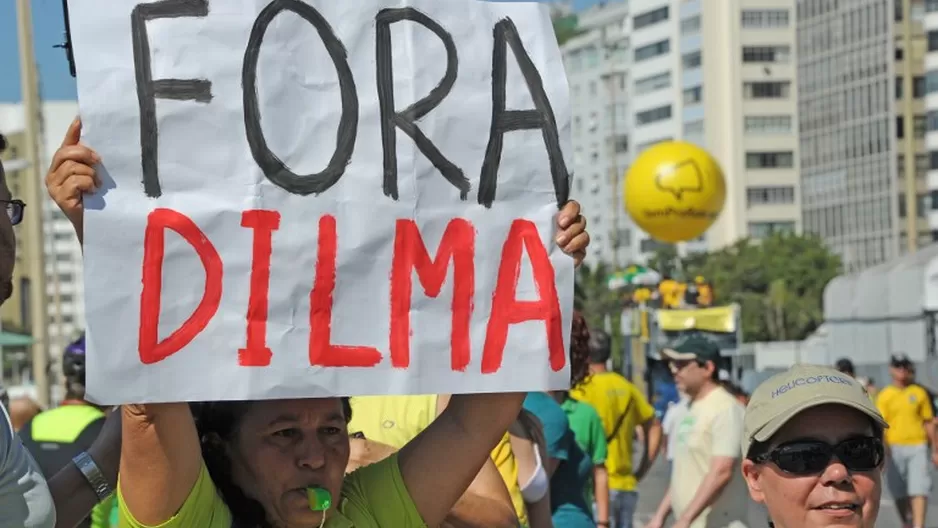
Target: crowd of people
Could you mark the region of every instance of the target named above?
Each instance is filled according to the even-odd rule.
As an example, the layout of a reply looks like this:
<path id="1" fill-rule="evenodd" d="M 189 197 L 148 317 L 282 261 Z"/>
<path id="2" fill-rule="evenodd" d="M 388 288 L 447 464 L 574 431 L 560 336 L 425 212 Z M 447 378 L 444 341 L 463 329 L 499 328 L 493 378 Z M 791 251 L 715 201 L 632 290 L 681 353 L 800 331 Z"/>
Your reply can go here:
<path id="1" fill-rule="evenodd" d="M 687 338 L 662 351 L 683 398 L 660 423 L 646 397 L 623 376 L 609 370 L 610 338 L 576 313 L 570 335 L 571 389 L 549 392 L 131 404 L 104 410 L 84 400 L 84 346 L 78 341 L 65 352 L 66 402 L 43 413 L 11 401 L 16 433 L 6 407 L 0 420 L 0 527 L 92 526 L 241 528 L 294 527 L 523 526 L 533 528 L 632 527 L 641 484 L 664 445 L 670 465 L 670 485 L 650 525 L 702 528 L 748 526 L 748 500 L 763 503 L 775 527 L 873 526 L 877 519 L 887 450 L 894 497 L 906 497 L 915 528 L 922 528 L 922 491 L 930 484 L 919 470 L 928 466 L 928 445 L 935 446 L 932 401 L 912 383 L 914 371 L 901 357 L 893 360 L 894 386 L 881 390 L 875 403 L 855 377 L 828 367 L 799 365 L 762 383 L 751 396 L 730 392 L 720 374 L 720 349 L 706 338 Z M 56 154 L 46 180 L 49 193 L 82 236 L 82 195 L 97 188 L 99 156 L 80 142 L 80 121 L 75 121 Z M 24 203 L 11 196 L 0 169 L 0 201 L 8 213 L 0 216 L 0 299 L 9 298 L 16 245 L 13 226 L 21 222 Z M 556 217 L 565 252 L 580 262 L 590 241 L 578 204 L 571 202 Z M 640 457 L 632 451 L 636 436 L 643 442 Z"/>

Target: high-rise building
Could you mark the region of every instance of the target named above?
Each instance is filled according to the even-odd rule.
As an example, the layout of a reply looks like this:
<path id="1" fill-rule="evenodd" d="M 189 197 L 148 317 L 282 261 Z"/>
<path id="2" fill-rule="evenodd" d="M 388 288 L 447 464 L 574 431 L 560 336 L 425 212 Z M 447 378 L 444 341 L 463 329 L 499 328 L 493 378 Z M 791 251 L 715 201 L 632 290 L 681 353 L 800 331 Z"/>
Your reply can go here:
<path id="1" fill-rule="evenodd" d="M 794 0 L 740 0 L 726 3 L 701 0 L 632 0 L 627 3 L 609 3 L 580 14 L 581 35 L 563 46 L 572 98 L 575 187 L 574 194 L 588 211 L 593 242 L 592 258 L 612 264 L 644 260 L 660 245 L 630 222 L 622 210 L 620 191 L 623 172 L 634 157 L 657 142 L 680 139 L 701 145 L 715 157 L 725 172 L 729 194 L 722 216 L 704 236 L 683 246 L 687 252 L 720 248 L 748 236 L 759 238 L 781 231 L 801 230 L 797 128 L 797 94 L 794 52 L 795 41 Z"/>
<path id="2" fill-rule="evenodd" d="M 931 234 L 931 241 L 938 241 L 938 0 L 926 0 L 924 22 L 926 55 L 925 62 L 925 81 L 926 127 L 927 131 L 925 140 L 927 152 L 925 155 L 927 160 L 926 166 L 927 172 L 926 183 L 929 194 L 927 217 L 927 224 Z"/>
<path id="3" fill-rule="evenodd" d="M 27 204 L 32 207 L 43 206 L 47 301 L 49 329 L 49 352 L 54 361 L 64 348 L 85 327 L 84 302 L 84 291 L 82 271 L 82 252 L 70 223 L 50 199 L 45 199 L 42 204 Z M 41 169 L 38 173 L 43 176 L 69 125 L 78 113 L 78 106 L 76 101 L 50 101 L 42 103 Z M 0 104 L 0 133 L 16 138 L 15 132 L 23 130 L 24 116 L 22 104 Z M 17 270 L 24 270 L 28 267 L 17 262 Z M 21 289 L 22 285 L 14 283 L 14 289 Z M 27 197 L 24 201 L 31 202 Z"/>
<path id="4" fill-rule="evenodd" d="M 14 228 L 16 235 L 16 259 L 14 268 L 12 297 L 0 307 L 0 322 L 4 331 L 30 335 L 32 328 L 29 308 L 31 284 L 28 267 L 24 263 L 27 247 L 34 242 L 27 237 L 27 232 L 18 226 Z M 0 152 L 0 161 L 3 165 L 6 182 L 13 199 L 24 199 L 25 184 L 23 180 L 27 177 L 29 164 L 24 158 L 25 139 L 22 131 L 12 130 L 1 131 L 5 139 L 5 149 Z"/>
<path id="5" fill-rule="evenodd" d="M 884 262 L 933 240 L 926 217 L 929 208 L 927 177 L 930 161 L 925 145 L 926 124 L 925 97 L 927 85 L 924 73 L 926 45 L 924 27 L 924 0 L 799 0 L 797 12 L 798 38 L 798 67 L 803 215 L 805 230 L 819 235 L 831 249 L 842 257 L 846 269 L 854 271 Z"/>

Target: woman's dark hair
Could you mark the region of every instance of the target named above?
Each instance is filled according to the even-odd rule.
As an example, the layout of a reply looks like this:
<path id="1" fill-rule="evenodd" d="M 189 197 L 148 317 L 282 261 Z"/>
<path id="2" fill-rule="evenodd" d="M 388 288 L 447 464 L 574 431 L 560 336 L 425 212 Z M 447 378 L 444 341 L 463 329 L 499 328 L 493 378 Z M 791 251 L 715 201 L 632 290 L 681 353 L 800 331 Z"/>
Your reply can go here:
<path id="1" fill-rule="evenodd" d="M 584 381 L 589 374 L 590 354 L 590 331 L 587 323 L 581 312 L 575 311 L 573 317 L 570 346 L 571 382 L 571 388 L 575 387 Z"/>
<path id="2" fill-rule="evenodd" d="M 254 402 L 248 401 L 227 401 L 190 404 L 199 437 L 202 455 L 210 476 L 221 497 L 230 510 L 236 526 L 246 528 L 270 528 L 264 508 L 259 502 L 248 497 L 234 481 L 232 474 L 232 462 L 224 446 L 233 442 L 244 417 Z M 341 398 L 346 421 L 350 421 L 352 414 L 349 398 Z"/>

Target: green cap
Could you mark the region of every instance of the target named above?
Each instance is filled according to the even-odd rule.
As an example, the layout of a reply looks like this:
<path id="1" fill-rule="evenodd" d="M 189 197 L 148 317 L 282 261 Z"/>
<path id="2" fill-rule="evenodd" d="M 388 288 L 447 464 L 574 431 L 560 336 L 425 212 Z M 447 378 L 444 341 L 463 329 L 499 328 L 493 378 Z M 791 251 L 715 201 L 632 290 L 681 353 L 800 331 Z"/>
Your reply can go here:
<path id="1" fill-rule="evenodd" d="M 306 488 L 310 509 L 314 511 L 325 511 L 329 509 L 332 504 L 330 491 L 326 490 L 325 488 Z"/>
<path id="2" fill-rule="evenodd" d="M 701 336 L 691 336 L 679 342 L 677 345 L 663 349 L 662 354 L 665 358 L 674 361 L 699 361 L 703 362 L 710 361 L 717 363 L 721 360 L 720 348 L 711 340 Z"/>
<path id="3" fill-rule="evenodd" d="M 753 442 L 766 442 L 790 420 L 798 414 L 810 408 L 826 404 L 835 404 L 847 406 L 863 413 L 869 417 L 882 428 L 888 428 L 887 424 L 874 405 L 866 391 L 857 380 L 830 367 L 814 365 L 796 365 L 787 371 L 773 376 L 758 386 L 752 394 L 745 413 L 742 446 L 742 454 L 746 456 Z"/>

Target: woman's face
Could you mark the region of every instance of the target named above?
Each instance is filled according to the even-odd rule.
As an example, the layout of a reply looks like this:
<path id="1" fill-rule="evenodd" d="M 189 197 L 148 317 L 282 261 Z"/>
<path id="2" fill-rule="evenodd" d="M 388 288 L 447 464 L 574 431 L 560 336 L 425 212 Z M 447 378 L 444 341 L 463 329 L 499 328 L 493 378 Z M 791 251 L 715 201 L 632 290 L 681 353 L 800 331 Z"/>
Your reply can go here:
<path id="1" fill-rule="evenodd" d="M 747 459 L 743 461 L 742 469 L 754 501 L 766 504 L 770 516 L 778 528 L 858 527 L 873 528 L 878 514 L 881 491 L 882 467 L 863 472 L 849 471 L 839 459 L 833 456 L 826 468 L 816 475 L 795 475 L 783 472 L 773 462 L 757 463 Z M 787 423 L 771 440 L 770 450 L 782 444 L 798 440 L 817 440 L 833 445 L 851 438 L 871 436 L 875 433 L 868 417 L 858 411 L 839 405 L 825 405 L 806 410 Z"/>
<path id="2" fill-rule="evenodd" d="M 306 494 L 306 487 L 321 487 L 327 489 L 333 497 L 333 504 L 337 504 L 349 455 L 349 443 L 346 420 L 340 398 L 259 401 L 253 404 L 243 418 L 234 443 L 228 447 L 231 459 L 234 482 L 249 496 L 262 504 L 270 521 L 277 526 L 293 528 L 318 527 L 323 513 L 311 511 Z"/>

